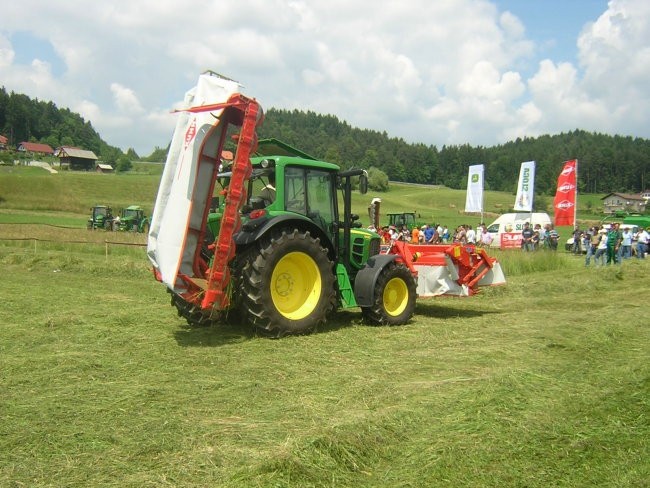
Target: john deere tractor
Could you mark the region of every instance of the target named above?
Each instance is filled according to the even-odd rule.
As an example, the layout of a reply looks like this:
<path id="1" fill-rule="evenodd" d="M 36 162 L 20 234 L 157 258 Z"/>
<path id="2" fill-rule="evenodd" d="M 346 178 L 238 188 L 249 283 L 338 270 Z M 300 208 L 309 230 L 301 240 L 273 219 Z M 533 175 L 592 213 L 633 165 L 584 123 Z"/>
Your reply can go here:
<path id="1" fill-rule="evenodd" d="M 179 117 L 159 188 L 150 229 L 147 250 L 156 278 L 167 286 L 172 304 L 190 325 L 208 325 L 223 322 L 247 323 L 263 334 L 274 337 L 311 332 L 339 307 L 358 307 L 370 323 L 397 325 L 407 323 L 414 313 L 417 292 L 425 296 L 448 293 L 466 295 L 474 293 L 480 281 L 494 283 L 494 260 L 463 246 L 429 246 L 427 251 L 412 249 L 399 242 L 386 252 L 380 254 L 380 236 L 361 227 L 358 216 L 351 213 L 352 189 L 357 180 L 362 194 L 367 190 L 367 173 L 360 169 L 342 171 L 337 165 L 316 159 L 276 140 L 257 141 L 256 128 L 262 119 L 261 109 L 255 100 L 241 95 L 237 83 L 211 73 L 202 75 L 196 88 L 186 94 L 187 107 Z M 238 144 L 232 162 L 219 159 L 228 136 Z M 229 125 L 239 130 L 236 134 L 230 132 Z"/>
<path id="2" fill-rule="evenodd" d="M 100 229 L 107 230 L 113 230 L 114 219 L 111 207 L 103 205 L 96 205 L 90 209 L 91 211 L 91 215 L 87 222 L 87 228 L 90 230 Z"/>
<path id="3" fill-rule="evenodd" d="M 139 206 L 133 205 L 122 209 L 118 220 L 119 231 L 129 231 L 143 233 L 147 233 L 149 229 L 150 223 L 149 218 L 145 215 L 144 210 Z"/>

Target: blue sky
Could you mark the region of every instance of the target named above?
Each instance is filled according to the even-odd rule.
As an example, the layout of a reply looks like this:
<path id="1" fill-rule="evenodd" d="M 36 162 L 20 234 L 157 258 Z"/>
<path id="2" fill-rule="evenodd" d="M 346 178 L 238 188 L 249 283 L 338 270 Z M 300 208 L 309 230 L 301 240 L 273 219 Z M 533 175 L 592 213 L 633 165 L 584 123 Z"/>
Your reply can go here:
<path id="1" fill-rule="evenodd" d="M 188 0 L 184 2 L 135 0 L 120 4 L 63 0 L 46 4 L 36 0 L 24 0 L 5 5 L 0 20 L 0 83 L 6 88 L 80 112 L 110 144 L 148 154 L 156 146 L 167 146 L 176 121 L 171 109 L 178 106 L 201 72 L 209 68 L 242 82 L 244 94 L 257 98 L 264 107 L 310 110 L 334 115 L 358 127 L 380 130 L 409 141 L 435 145 L 451 144 L 494 145 L 521 137 L 557 133 L 577 129 L 650 138 L 650 11 L 648 0 L 525 0 L 406 0 L 402 2 L 383 0 L 349 2 L 342 0 Z"/>
<path id="2" fill-rule="evenodd" d="M 527 37 L 534 41 L 537 48 L 537 57 L 547 57 L 556 61 L 565 61 L 574 62 L 578 51 L 576 41 L 585 24 L 595 21 L 607 8 L 607 0 L 496 0 L 496 5 L 502 10 L 508 10 L 517 16 L 525 27 Z"/>

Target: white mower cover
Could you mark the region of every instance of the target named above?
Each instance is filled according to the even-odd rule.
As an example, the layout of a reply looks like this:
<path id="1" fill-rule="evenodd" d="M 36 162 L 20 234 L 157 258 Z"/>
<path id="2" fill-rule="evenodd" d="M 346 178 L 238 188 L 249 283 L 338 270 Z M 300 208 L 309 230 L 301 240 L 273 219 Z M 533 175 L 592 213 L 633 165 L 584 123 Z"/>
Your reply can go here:
<path id="1" fill-rule="evenodd" d="M 464 296 L 470 296 L 470 290 L 468 286 L 458 284 L 459 275 L 457 267 L 449 257 L 445 255 L 446 266 L 437 266 L 419 265 L 415 262 L 414 267 L 418 271 L 417 288 L 417 293 L 419 297 L 431 297 L 443 295 Z M 478 282 L 478 287 L 501 285 L 507 283 L 499 262 L 494 262 L 492 267 Z"/>
<path id="2" fill-rule="evenodd" d="M 155 270 L 159 272 L 163 283 L 172 290 L 178 285 L 183 286 L 177 279 L 179 271 L 191 276 L 193 259 L 198 239 L 197 233 L 188 230 L 201 228 L 205 204 L 212 196 L 207 194 L 211 183 L 211 174 L 202 174 L 197 170 L 201 156 L 200 152 L 202 147 L 205 155 L 214 158 L 218 147 L 218 138 L 205 139 L 219 123 L 218 117 L 224 110 L 194 113 L 180 112 L 159 187 L 151 222 L 148 238 L 147 254 Z M 184 108 L 228 102 L 231 95 L 241 92 L 241 87 L 237 82 L 205 73 L 200 76 L 196 87 L 187 92 L 184 101 Z M 201 171 L 207 173 L 208 167 L 203 165 Z"/>

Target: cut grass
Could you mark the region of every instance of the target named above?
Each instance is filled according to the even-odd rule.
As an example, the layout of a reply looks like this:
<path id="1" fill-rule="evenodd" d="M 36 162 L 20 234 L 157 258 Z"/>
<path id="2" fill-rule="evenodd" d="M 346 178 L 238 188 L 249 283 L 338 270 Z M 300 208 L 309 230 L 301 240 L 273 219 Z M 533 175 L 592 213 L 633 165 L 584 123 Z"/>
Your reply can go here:
<path id="1" fill-rule="evenodd" d="M 0 248 L 0 265 L 3 269 L 0 350 L 0 485 L 5 486 L 498 486 L 646 486 L 650 475 L 650 427 L 648 418 L 650 334 L 646 296 L 649 261 L 626 261 L 622 267 L 584 268 L 582 259 L 561 253 L 550 258 L 516 252 L 501 255 L 510 283 L 468 299 L 445 298 L 419 301 L 413 322 L 403 327 L 372 327 L 362 324 L 358 310 L 340 312 L 317 334 L 274 341 L 253 336 L 249 330 L 235 326 L 191 330 L 174 314 L 163 286 L 153 280 L 144 256 L 108 256 L 40 249 L 36 252 L 7 246 Z"/>

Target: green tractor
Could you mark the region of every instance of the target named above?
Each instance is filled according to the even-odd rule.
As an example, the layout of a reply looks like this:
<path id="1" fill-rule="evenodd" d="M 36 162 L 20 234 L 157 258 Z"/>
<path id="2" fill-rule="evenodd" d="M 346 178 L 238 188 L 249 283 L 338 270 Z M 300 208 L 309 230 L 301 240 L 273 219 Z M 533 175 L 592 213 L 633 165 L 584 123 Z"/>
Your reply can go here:
<path id="1" fill-rule="evenodd" d="M 315 159 L 276 140 L 261 140 L 255 157 L 250 159 L 252 170 L 246 193 L 249 197 L 241 209 L 241 228 L 233 237 L 237 252 L 230 266 L 229 305 L 223 313 L 201 310 L 180 294 L 172 294 L 172 301 L 179 313 L 193 326 L 236 320 L 253 325 L 260 333 L 274 337 L 312 332 L 335 308 L 359 307 L 353 286 L 359 273 L 366 268 L 369 260 L 394 261 L 394 257 L 379 257 L 380 237 L 375 233 L 362 228 L 358 215 L 351 213 L 351 193 L 356 179 L 363 194 L 367 189 L 367 178 L 363 170 L 340 171 L 338 166 Z M 374 286 L 365 300 L 364 315 L 373 322 L 396 324 L 405 323 L 414 313 L 417 282 L 404 264 L 390 263 L 381 274 L 383 288 L 375 292 Z M 225 205 L 224 201 L 208 216 L 201 257 L 206 266 L 213 266 L 216 238 L 221 231 Z M 217 175 L 218 193 L 223 193 L 233 184 L 231 171 L 224 171 Z M 383 298 L 386 287 L 394 290 L 388 306 Z M 339 208 L 338 190 L 343 208 Z M 271 186 L 274 190 L 271 196 L 268 191 Z"/>
<path id="2" fill-rule="evenodd" d="M 468 245 L 411 246 L 399 241 L 382 253 L 379 234 L 362 227 L 358 216 L 351 212 L 352 189 L 358 184 L 361 194 L 367 191 L 367 174 L 363 169 L 342 170 L 335 164 L 321 161 L 276 140 L 257 141 L 256 129 L 263 117 L 257 102 L 234 91 L 230 97 L 213 100 L 207 95 L 219 83 L 224 90 L 236 88 L 231 80 L 214 78 L 214 74 L 203 74 L 196 90 L 205 90 L 200 105 L 185 108 L 175 131 L 160 184 L 148 237 L 147 254 L 153 266 L 154 277 L 165 285 L 171 296 L 171 303 L 191 326 L 232 323 L 250 326 L 264 336 L 278 337 L 312 332 L 339 308 L 358 307 L 367 323 L 397 325 L 408 323 L 414 313 L 417 296 L 457 295 L 468 296 L 476 293 L 479 286 L 504 283 L 504 278 L 497 261 Z M 227 136 L 238 143 L 232 163 L 220 159 Z M 224 96 L 221 89 L 214 96 Z M 238 132 L 230 133 L 229 125 Z"/>
<path id="3" fill-rule="evenodd" d="M 90 209 L 91 211 L 91 215 L 87 222 L 87 229 L 92 230 L 100 229 L 107 230 L 113 230 L 114 222 L 115 220 L 113 216 L 111 207 L 103 205 L 96 205 Z"/>
<path id="4" fill-rule="evenodd" d="M 149 229 L 150 223 L 149 217 L 146 216 L 144 211 L 140 206 L 132 205 L 121 210 L 120 216 L 116 221 L 118 224 L 118 230 L 123 231 L 129 231 L 141 233 L 147 233 Z"/>
<path id="5" fill-rule="evenodd" d="M 422 226 L 425 222 L 421 221 L 421 217 L 419 213 L 415 212 L 402 212 L 400 213 L 387 213 L 388 223 L 387 225 L 394 226 L 400 230 L 404 225 L 410 230 L 416 227 Z"/>

